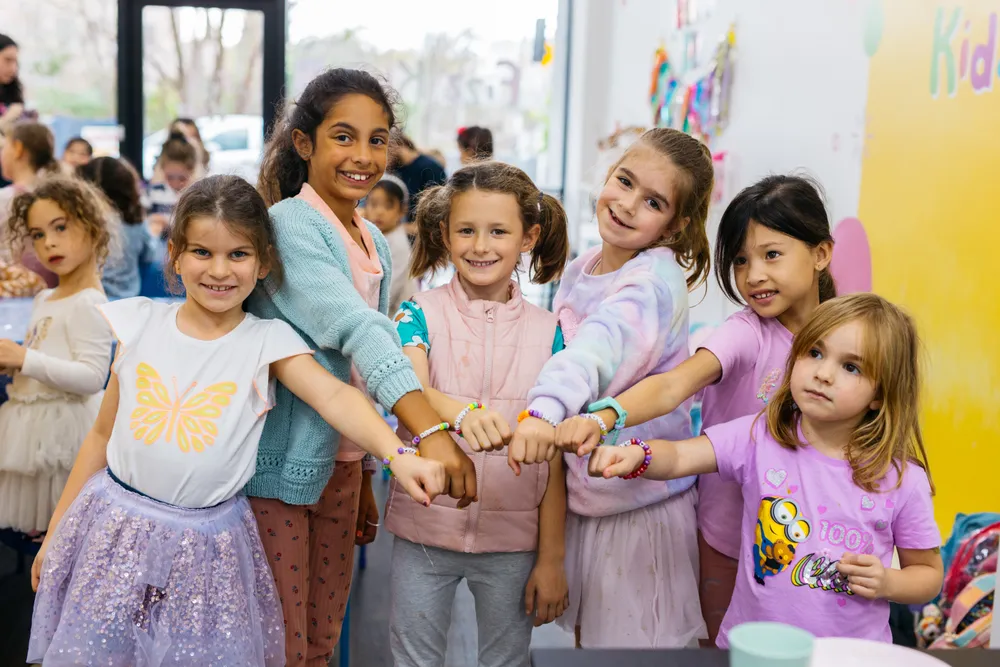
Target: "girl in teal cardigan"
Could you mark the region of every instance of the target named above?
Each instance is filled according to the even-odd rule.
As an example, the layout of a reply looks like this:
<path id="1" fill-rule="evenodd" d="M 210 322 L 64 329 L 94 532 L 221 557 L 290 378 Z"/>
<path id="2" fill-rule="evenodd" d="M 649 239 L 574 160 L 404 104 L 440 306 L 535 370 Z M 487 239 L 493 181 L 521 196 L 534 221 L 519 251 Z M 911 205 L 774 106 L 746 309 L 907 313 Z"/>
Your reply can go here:
<path id="1" fill-rule="evenodd" d="M 428 433 L 419 444 L 421 454 L 443 462 L 448 474 L 447 492 L 463 507 L 477 498 L 474 465 L 446 433 L 432 430 L 442 421 L 429 405 L 409 361 L 403 355 L 395 328 L 387 317 L 391 263 L 388 247 L 378 230 L 354 211 L 385 171 L 390 131 L 394 124 L 393 93 L 366 71 L 333 68 L 314 78 L 272 131 L 257 186 L 270 208 L 285 274 L 281 285 L 267 283 L 249 303 L 249 310 L 258 316 L 286 320 L 316 352 L 316 360 L 341 380 L 355 384 L 396 415 L 410 433 Z M 378 518 L 368 474 L 362 474 L 362 462 L 340 452 L 340 437 L 312 410 L 279 384 L 275 409 L 269 415 L 260 444 L 256 473 L 246 488 L 275 577 L 286 621 L 286 664 L 326 665 L 339 637 L 353 573 L 353 546 L 374 539 Z"/>

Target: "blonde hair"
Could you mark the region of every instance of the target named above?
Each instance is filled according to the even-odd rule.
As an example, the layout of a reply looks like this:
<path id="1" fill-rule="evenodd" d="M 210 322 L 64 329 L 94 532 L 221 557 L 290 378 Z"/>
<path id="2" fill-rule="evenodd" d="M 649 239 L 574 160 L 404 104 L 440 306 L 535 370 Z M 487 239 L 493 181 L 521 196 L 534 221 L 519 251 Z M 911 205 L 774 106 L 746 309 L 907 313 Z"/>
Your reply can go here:
<path id="1" fill-rule="evenodd" d="M 711 153 L 705 144 L 688 134 L 671 128 L 655 128 L 644 132 L 608 171 L 605 182 L 609 180 L 617 169 L 636 146 L 646 146 L 672 162 L 685 176 L 684 186 L 679 193 L 675 216 L 669 225 L 674 228 L 680 219 L 688 218 L 689 222 L 684 228 L 667 237 L 661 238 L 647 248 L 668 247 L 674 252 L 680 266 L 688 273 L 687 284 L 689 290 L 698 286 L 706 280 L 710 271 L 711 252 L 706 229 L 708 215 L 714 183 L 714 166 Z"/>
<path id="2" fill-rule="evenodd" d="M 893 467 L 897 472 L 896 488 L 902 483 L 904 462 L 911 462 L 925 470 L 930 482 L 930 470 L 919 423 L 920 361 L 920 341 L 912 318 L 892 303 L 874 294 L 862 293 L 834 298 L 820 305 L 794 339 L 783 382 L 765 410 L 769 432 L 779 444 L 790 449 L 803 446 L 798 437 L 799 413 L 789 388 L 792 370 L 797 360 L 807 356 L 816 344 L 832 331 L 850 322 L 859 321 L 866 331 L 859 366 L 864 374 L 873 380 L 879 407 L 866 412 L 850 437 L 846 457 L 853 471 L 853 482 L 868 492 L 879 492 L 878 484 Z"/>

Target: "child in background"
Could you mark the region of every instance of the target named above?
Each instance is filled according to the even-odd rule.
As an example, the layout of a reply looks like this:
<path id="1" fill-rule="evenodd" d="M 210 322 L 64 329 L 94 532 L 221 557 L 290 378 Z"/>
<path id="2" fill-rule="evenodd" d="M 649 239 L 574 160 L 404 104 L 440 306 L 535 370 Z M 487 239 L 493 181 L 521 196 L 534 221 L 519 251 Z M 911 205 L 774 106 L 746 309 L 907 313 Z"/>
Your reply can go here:
<path id="1" fill-rule="evenodd" d="M 193 176 L 194 180 L 202 178 L 208 174 L 210 159 L 210 155 L 205 148 L 204 143 L 199 128 L 193 119 L 185 117 L 177 117 L 170 125 L 170 133 L 180 132 L 196 150 L 197 154 L 197 166 Z"/>
<path id="2" fill-rule="evenodd" d="M 457 142 L 462 164 L 466 165 L 477 161 L 493 159 L 493 139 L 492 132 L 487 128 L 475 126 L 460 129 L 457 136 Z"/>
<path id="3" fill-rule="evenodd" d="M 456 587 L 466 579 L 476 601 L 480 665 L 484 667 L 528 667 L 531 629 L 561 616 L 568 602 L 564 567 L 566 490 L 561 458 L 526 467 L 518 477 L 507 465 L 504 449 L 511 435 L 511 426 L 524 408 L 538 368 L 563 346 L 555 315 L 528 303 L 511 277 L 524 253 L 530 253 L 533 281 L 543 284 L 560 276 L 568 254 L 566 215 L 557 199 L 542 194 L 521 169 L 498 162 L 485 162 L 461 169 L 444 185 L 425 191 L 417 210 L 418 238 L 415 249 L 414 275 L 450 262 L 457 268 L 451 283 L 407 300 L 395 318 L 406 355 L 413 363 L 434 409 L 455 425 L 456 439 L 473 458 L 483 491 L 479 503 L 463 511 L 451 500 L 439 499 L 428 512 L 393 490 L 386 512 L 386 527 L 396 536 L 392 558 L 390 641 L 396 667 L 443 665 Z"/>
<path id="4" fill-rule="evenodd" d="M 73 137 L 65 145 L 62 157 L 62 162 L 71 172 L 76 169 L 89 163 L 93 156 L 93 147 L 89 142 L 81 137 Z"/>
<path id="5" fill-rule="evenodd" d="M 0 172 L 12 184 L 0 189 L 0 229 L 5 227 L 14 197 L 32 189 L 40 178 L 46 175 L 59 173 L 60 167 L 54 156 L 54 138 L 51 132 L 45 125 L 34 122 L 22 122 L 13 126 L 7 133 L 0 151 Z M 58 277 L 41 263 L 29 246 L 18 259 L 0 256 L 0 265 L 4 270 L 4 283 L 2 289 L 6 296 L 32 297 L 45 287 L 54 288 L 58 283 Z M 35 278 L 31 273 L 36 274 L 44 283 Z M 7 256 L 6 247 L 2 252 Z"/>
<path id="6" fill-rule="evenodd" d="M 783 381 L 764 412 L 708 428 L 702 436 L 681 442 L 637 442 L 621 447 L 598 447 L 590 457 L 590 472 L 607 477 L 638 474 L 647 479 L 669 479 L 718 471 L 724 480 L 740 485 L 743 497 L 742 532 L 737 584 L 717 640 L 726 649 L 730 629 L 747 621 L 775 621 L 799 626 L 819 637 L 836 636 L 890 642 L 889 601 L 918 606 L 938 595 L 942 582 L 941 539 L 934 520 L 928 465 L 919 427 L 919 342 L 912 320 L 892 304 L 873 294 L 856 294 L 830 300 L 819 307 L 795 337 Z M 891 568 L 895 548 L 902 569 Z"/>
<path id="7" fill-rule="evenodd" d="M 6 232 L 17 254 L 25 242 L 30 242 L 43 265 L 59 277 L 57 288 L 44 290 L 35 297 L 29 327 L 23 346 L 11 340 L 0 340 L 0 368 L 13 375 L 6 402 L 0 408 L 0 526 L 32 534 L 46 529 L 69 475 L 77 451 L 98 412 L 111 355 L 112 337 L 96 306 L 107 301 L 100 284 L 99 268 L 106 256 L 109 238 L 106 213 L 100 193 L 87 184 L 68 177 L 54 176 L 40 183 L 34 190 L 20 194 L 14 199 Z"/>
<path id="8" fill-rule="evenodd" d="M 162 147 L 155 168 L 160 177 L 147 188 L 147 196 L 149 200 L 149 225 L 152 233 L 166 239 L 169 233 L 169 226 L 172 213 L 180 195 L 187 186 L 196 179 L 196 171 L 199 165 L 197 148 L 188 141 L 183 133 L 176 131 L 171 133 Z"/>
<path id="9" fill-rule="evenodd" d="M 284 319 L 303 332 L 318 361 L 339 378 L 364 391 L 397 416 L 404 428 L 420 436 L 420 455 L 444 462 L 448 476 L 447 492 L 465 507 L 477 497 L 474 464 L 442 429 L 441 419 L 429 404 L 411 364 L 403 354 L 393 323 L 386 317 L 392 269 L 388 246 L 374 225 L 365 221 L 356 209 L 385 172 L 390 131 L 395 123 L 392 91 L 365 71 L 339 68 L 328 70 L 313 79 L 271 134 L 257 183 L 274 219 L 277 249 L 285 264 L 285 281 L 280 287 L 269 280 L 248 302 L 250 313 Z M 352 576 L 355 541 L 373 541 L 379 521 L 369 472 L 362 472 L 362 453 L 349 433 L 335 433 L 309 408 L 278 385 L 278 408 L 270 415 L 261 440 L 256 473 L 247 488 L 277 582 L 287 626 L 286 657 L 289 665 L 326 665 L 336 645 L 347 604 Z"/>
<path id="10" fill-rule="evenodd" d="M 767 177 L 737 194 L 721 218 L 717 239 L 715 273 L 724 294 L 746 307 L 728 318 L 690 358 L 667 372 L 647 378 L 616 398 L 626 416 L 626 428 L 667 414 L 702 390 L 704 427 L 710 427 L 761 411 L 780 382 L 794 336 L 822 302 L 835 297 L 835 286 L 829 270 L 833 244 L 828 217 L 817 186 L 800 177 L 776 175 Z M 709 645 L 713 645 L 736 583 L 739 548 L 742 495 L 738 485 L 723 482 L 716 473 L 700 476 L 698 506 L 701 604 L 709 635 Z M 556 444 L 568 452 L 584 456 L 597 445 L 601 437 L 598 419 L 575 417 L 559 425 Z M 595 413 L 606 425 L 618 418 L 614 410 L 608 409 Z"/>
<path id="11" fill-rule="evenodd" d="M 141 298 L 121 300 L 100 307 L 118 340 L 118 351 L 99 416 L 87 435 L 32 571 L 37 590 L 28 659 L 50 665 L 203 665 L 278 666 L 285 663 L 281 610 L 249 505 L 241 490 L 254 472 L 258 442 L 268 411 L 274 407 L 274 379 L 369 451 L 383 457 L 405 490 L 426 505 L 444 485 L 441 464 L 398 452 L 400 442 L 360 393 L 330 375 L 314 360 L 306 343 L 284 322 L 259 319 L 243 311 L 244 301 L 265 274 L 280 279 L 272 225 L 263 201 L 250 184 L 232 175 L 202 179 L 182 195 L 170 239 L 170 260 L 185 287 L 186 301 L 175 305 Z"/>
<path id="12" fill-rule="evenodd" d="M 714 172 L 708 148 L 687 134 L 669 128 L 648 130 L 611 169 L 596 206 L 602 245 L 585 252 L 567 268 L 555 300 L 555 310 L 566 339 L 566 349 L 549 359 L 529 395 L 529 412 L 519 424 L 510 446 L 511 465 L 539 462 L 554 454 L 555 427 L 568 416 L 614 404 L 612 397 L 650 375 L 667 371 L 688 358 L 688 290 L 704 281 L 709 267 L 709 246 L 705 230 Z M 698 574 L 694 476 L 668 483 L 641 481 L 591 480 L 585 462 L 572 455 L 568 460 L 567 572 L 570 590 L 570 611 L 559 620 L 568 629 L 576 629 L 579 644 L 586 648 L 662 648 L 686 646 L 705 632 L 697 595 Z M 623 432 L 622 437 L 687 437 L 691 434 L 690 401 L 683 402 L 668 415 Z"/>
<path id="13" fill-rule="evenodd" d="M 417 281 L 410 276 L 411 256 L 411 247 L 405 230 L 401 224 L 408 208 L 408 194 L 405 184 L 399 179 L 391 175 L 384 175 L 365 199 L 364 216 L 376 225 L 383 235 L 389 247 L 392 261 L 392 278 L 390 286 L 390 312 L 396 313 L 404 299 L 408 299 L 418 291 Z"/>
<path id="14" fill-rule="evenodd" d="M 141 286 L 140 264 L 162 264 L 165 249 L 161 242 L 148 231 L 144 223 L 144 217 L 140 202 L 140 195 L 132 171 L 116 158 L 100 157 L 77 169 L 77 175 L 99 187 L 113 206 L 114 225 L 121 231 L 121 248 L 110 256 L 102 275 L 102 283 L 108 297 L 113 299 L 139 296 Z"/>

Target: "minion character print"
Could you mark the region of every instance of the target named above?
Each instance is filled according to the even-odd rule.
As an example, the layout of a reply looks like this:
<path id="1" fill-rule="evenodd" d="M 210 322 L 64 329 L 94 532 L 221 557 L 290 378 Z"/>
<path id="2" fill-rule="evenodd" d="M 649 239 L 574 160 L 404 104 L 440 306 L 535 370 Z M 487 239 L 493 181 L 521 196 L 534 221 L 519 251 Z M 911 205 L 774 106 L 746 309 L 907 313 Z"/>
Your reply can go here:
<path id="1" fill-rule="evenodd" d="M 777 574 L 785 569 L 794 561 L 797 546 L 806 540 L 811 533 L 811 524 L 801 513 L 798 504 L 792 499 L 774 496 L 766 496 L 760 501 L 753 548 L 754 580 L 761 585 L 765 585 L 765 578 Z"/>

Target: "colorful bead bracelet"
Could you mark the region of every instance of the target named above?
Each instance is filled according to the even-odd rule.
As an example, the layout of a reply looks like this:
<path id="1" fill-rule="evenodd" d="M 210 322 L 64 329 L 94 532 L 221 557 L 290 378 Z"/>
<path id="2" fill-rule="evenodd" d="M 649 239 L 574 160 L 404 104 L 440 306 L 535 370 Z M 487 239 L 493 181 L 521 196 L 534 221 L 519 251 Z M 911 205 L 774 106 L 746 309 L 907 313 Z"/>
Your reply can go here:
<path id="1" fill-rule="evenodd" d="M 391 455 L 383 459 L 382 463 L 383 465 L 383 470 L 392 476 L 392 472 L 390 467 L 391 463 L 396 457 L 396 455 Z M 398 455 L 412 454 L 416 456 L 420 456 L 419 451 L 412 447 L 400 447 L 397 451 Z"/>
<path id="2" fill-rule="evenodd" d="M 581 416 L 596 422 L 598 425 L 601 433 L 601 437 L 599 441 L 599 445 L 604 445 L 609 431 L 603 419 L 595 413 L 589 413 L 581 415 Z"/>
<path id="3" fill-rule="evenodd" d="M 471 411 L 484 409 L 484 404 L 477 402 L 469 404 L 459 413 L 454 422 L 453 429 L 457 435 L 461 436 L 461 424 Z"/>
<path id="4" fill-rule="evenodd" d="M 558 423 L 546 417 L 537 410 L 529 409 L 521 412 L 518 417 L 518 424 L 530 417 L 542 420 L 554 427 L 558 427 Z"/>
<path id="5" fill-rule="evenodd" d="M 414 447 L 419 446 L 420 442 L 434 433 L 441 431 L 446 431 L 451 427 L 447 422 L 443 422 L 425 431 L 419 435 L 414 437 L 411 442 Z"/>
<path id="6" fill-rule="evenodd" d="M 634 445 L 640 447 L 644 450 L 645 454 L 643 462 L 638 469 L 627 475 L 623 476 L 626 479 L 635 479 L 640 477 L 645 473 L 648 468 L 652 458 L 651 450 L 647 443 L 637 438 L 633 438 L 627 442 L 617 446 L 626 447 Z"/>

